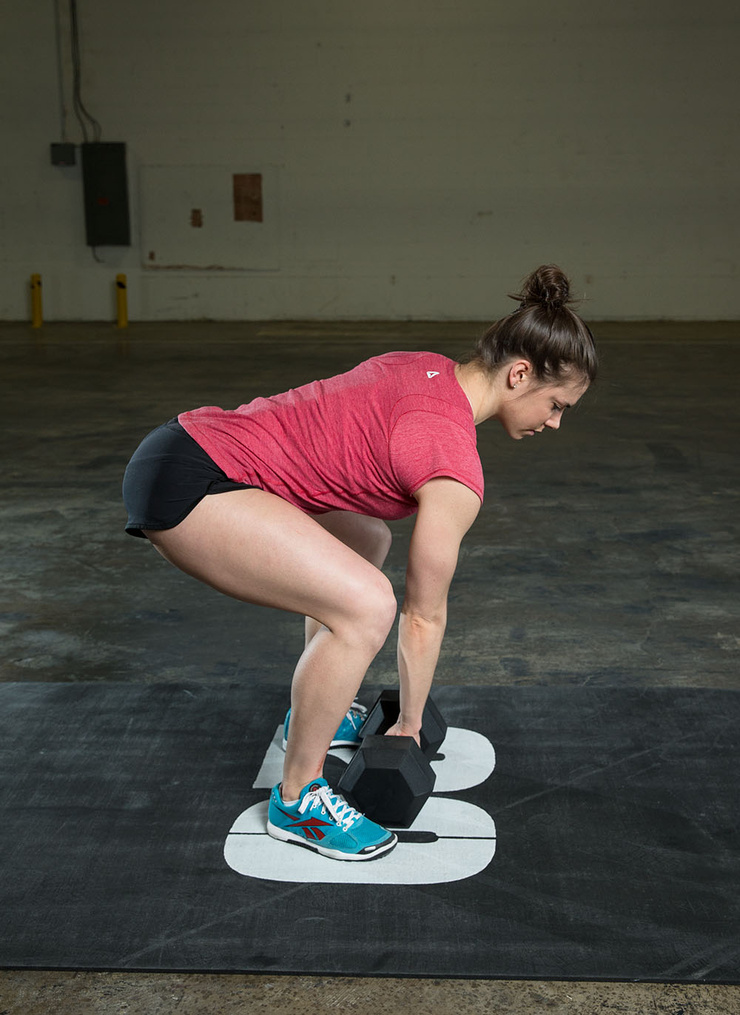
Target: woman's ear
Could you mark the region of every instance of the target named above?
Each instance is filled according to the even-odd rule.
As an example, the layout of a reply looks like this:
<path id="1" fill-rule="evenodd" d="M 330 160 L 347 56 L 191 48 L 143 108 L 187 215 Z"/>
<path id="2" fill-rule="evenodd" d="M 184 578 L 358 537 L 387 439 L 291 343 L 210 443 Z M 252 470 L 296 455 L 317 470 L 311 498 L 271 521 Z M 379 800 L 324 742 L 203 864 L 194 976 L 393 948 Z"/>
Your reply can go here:
<path id="1" fill-rule="evenodd" d="M 529 382 L 533 376 L 532 364 L 529 361 L 521 359 L 514 362 L 510 365 L 507 377 L 509 388 L 516 388 Z"/>

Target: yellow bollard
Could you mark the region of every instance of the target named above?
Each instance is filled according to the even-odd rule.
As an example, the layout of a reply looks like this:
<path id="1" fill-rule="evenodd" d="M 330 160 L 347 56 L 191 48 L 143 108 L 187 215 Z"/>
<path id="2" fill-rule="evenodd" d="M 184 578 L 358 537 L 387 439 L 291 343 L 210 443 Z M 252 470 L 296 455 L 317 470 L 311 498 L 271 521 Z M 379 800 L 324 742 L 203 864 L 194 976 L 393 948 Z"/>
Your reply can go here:
<path id="1" fill-rule="evenodd" d="M 42 287 L 41 274 L 32 274 L 30 283 L 31 287 L 31 323 L 33 328 L 39 328 L 43 326 Z"/>
<path id="2" fill-rule="evenodd" d="M 117 328 L 128 328 L 127 288 L 127 278 L 125 274 L 118 274 L 116 277 L 117 317 Z"/>

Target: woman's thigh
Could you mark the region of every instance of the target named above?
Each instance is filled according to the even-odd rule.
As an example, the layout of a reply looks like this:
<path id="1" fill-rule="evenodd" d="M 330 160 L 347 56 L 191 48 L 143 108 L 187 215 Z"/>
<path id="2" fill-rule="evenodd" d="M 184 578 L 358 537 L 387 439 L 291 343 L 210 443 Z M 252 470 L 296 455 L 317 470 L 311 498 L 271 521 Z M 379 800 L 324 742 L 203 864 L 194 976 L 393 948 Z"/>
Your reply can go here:
<path id="1" fill-rule="evenodd" d="M 392 536 L 390 529 L 383 520 L 347 511 L 332 511 L 314 517 L 321 526 L 356 552 L 379 568 L 383 565 L 391 546 Z"/>
<path id="2" fill-rule="evenodd" d="M 218 590 L 240 600 L 311 616 L 331 629 L 337 624 L 371 614 L 384 614 L 381 623 L 392 623 L 396 603 L 390 583 L 380 570 L 299 509 L 276 496 L 258 489 L 247 489 L 206 496 L 181 523 L 171 529 L 145 533 L 165 558 L 182 570 Z"/>

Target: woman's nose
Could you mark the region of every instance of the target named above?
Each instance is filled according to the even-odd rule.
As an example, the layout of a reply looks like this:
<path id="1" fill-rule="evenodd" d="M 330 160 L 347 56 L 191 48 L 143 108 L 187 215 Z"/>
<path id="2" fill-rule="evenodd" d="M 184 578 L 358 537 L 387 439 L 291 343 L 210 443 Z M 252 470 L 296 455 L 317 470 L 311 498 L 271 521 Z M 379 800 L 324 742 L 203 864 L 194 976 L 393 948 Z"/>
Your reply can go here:
<path id="1" fill-rule="evenodd" d="M 545 423 L 547 427 L 555 430 L 559 429 L 562 417 L 562 410 L 556 410 Z"/>

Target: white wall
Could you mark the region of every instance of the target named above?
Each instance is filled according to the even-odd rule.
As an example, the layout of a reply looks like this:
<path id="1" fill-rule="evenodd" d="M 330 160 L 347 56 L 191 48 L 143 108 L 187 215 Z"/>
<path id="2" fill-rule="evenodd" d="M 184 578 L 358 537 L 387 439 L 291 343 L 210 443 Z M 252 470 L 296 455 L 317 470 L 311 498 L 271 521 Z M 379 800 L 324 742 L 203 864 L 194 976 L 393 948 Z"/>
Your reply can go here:
<path id="1" fill-rule="evenodd" d="M 29 273 L 42 272 L 46 319 L 108 319 L 114 313 L 113 280 L 119 270 L 128 274 L 131 319 L 401 318 L 488 319 L 508 309 L 504 294 L 536 264 L 554 259 L 571 273 L 591 318 L 740 319 L 738 244 L 738 4 L 731 0 L 373 0 L 79 0 L 85 104 L 103 126 L 103 140 L 127 142 L 133 246 L 92 251 L 85 244 L 80 170 L 49 165 L 49 142 L 83 137 L 72 111 L 67 0 L 3 0 L 0 52 L 3 193 L 0 208 L 0 319 L 27 318 Z M 183 193 L 152 211 L 152 194 L 140 191 L 150 167 L 192 167 L 195 178 L 229 181 L 231 172 L 265 172 L 265 223 L 238 223 L 211 235 L 229 268 L 241 243 L 249 269 L 196 271 L 148 269 L 141 239 L 188 245 L 181 219 L 194 195 Z M 197 195 L 206 227 L 228 196 L 217 182 Z M 63 60 L 59 75 L 55 15 L 60 20 Z"/>

